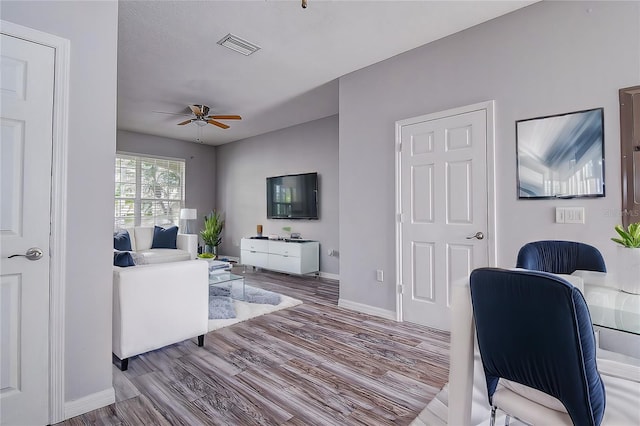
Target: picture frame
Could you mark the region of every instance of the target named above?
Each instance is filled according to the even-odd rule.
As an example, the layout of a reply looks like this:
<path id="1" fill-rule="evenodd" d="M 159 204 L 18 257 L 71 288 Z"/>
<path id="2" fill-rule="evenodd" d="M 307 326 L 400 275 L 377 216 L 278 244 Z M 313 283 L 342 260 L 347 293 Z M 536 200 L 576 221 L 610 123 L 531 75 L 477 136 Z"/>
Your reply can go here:
<path id="1" fill-rule="evenodd" d="M 516 121 L 517 183 L 518 199 L 544 199 L 605 197 L 604 166 L 604 108 L 595 108 L 585 110 L 520 120 Z"/>

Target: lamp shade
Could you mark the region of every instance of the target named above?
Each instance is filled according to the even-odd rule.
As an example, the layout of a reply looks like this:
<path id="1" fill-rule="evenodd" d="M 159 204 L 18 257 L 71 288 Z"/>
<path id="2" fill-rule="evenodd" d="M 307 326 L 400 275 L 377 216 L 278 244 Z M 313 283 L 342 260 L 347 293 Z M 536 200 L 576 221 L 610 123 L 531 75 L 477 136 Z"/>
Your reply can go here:
<path id="1" fill-rule="evenodd" d="M 197 219 L 197 209 L 193 209 L 185 208 L 180 210 L 180 219 L 188 220 L 192 220 Z"/>

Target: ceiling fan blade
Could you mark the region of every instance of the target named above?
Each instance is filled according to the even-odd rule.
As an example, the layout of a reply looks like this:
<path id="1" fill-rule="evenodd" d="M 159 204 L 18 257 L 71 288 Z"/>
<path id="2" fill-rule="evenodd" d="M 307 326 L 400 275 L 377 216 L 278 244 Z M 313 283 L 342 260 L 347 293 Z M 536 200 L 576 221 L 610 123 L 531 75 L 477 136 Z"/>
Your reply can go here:
<path id="1" fill-rule="evenodd" d="M 196 116 L 200 116 L 203 115 L 203 114 L 199 106 L 197 105 L 189 105 L 189 107 Z"/>
<path id="2" fill-rule="evenodd" d="M 192 116 L 192 114 L 176 113 L 169 112 L 157 111 L 152 111 L 153 113 L 157 113 L 171 115 L 188 116 Z"/>
<path id="3" fill-rule="evenodd" d="M 229 126 L 223 123 L 213 120 L 207 120 L 207 123 L 217 126 L 223 129 L 228 129 L 229 127 Z"/>
<path id="4" fill-rule="evenodd" d="M 237 115 L 210 115 L 212 116 L 208 116 L 207 119 L 214 119 L 233 120 L 241 120 L 241 116 Z"/>
<path id="5" fill-rule="evenodd" d="M 178 123 L 178 125 L 185 125 L 190 123 L 195 120 L 193 119 L 190 119 L 186 120 L 182 122 Z"/>

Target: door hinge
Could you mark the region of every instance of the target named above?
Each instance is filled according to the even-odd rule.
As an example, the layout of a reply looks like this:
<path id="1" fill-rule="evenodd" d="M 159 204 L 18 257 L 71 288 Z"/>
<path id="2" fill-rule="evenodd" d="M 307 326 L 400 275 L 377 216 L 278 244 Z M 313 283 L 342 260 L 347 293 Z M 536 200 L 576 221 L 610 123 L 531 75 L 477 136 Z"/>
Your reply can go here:
<path id="1" fill-rule="evenodd" d="M 397 146 L 398 152 L 402 152 L 402 142 L 400 141 Z"/>
<path id="2" fill-rule="evenodd" d="M 404 215 L 402 213 L 398 213 L 397 216 L 397 222 L 402 223 L 403 223 L 404 219 Z"/>
<path id="3" fill-rule="evenodd" d="M 398 285 L 397 286 L 397 293 L 399 294 L 403 294 L 403 286 L 404 285 L 400 284 Z"/>

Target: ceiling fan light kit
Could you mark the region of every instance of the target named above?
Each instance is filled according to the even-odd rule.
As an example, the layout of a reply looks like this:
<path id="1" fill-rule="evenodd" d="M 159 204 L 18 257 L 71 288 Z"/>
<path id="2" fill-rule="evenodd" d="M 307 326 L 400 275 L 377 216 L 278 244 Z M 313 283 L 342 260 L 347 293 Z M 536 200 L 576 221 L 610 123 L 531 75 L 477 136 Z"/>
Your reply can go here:
<path id="1" fill-rule="evenodd" d="M 231 126 L 216 120 L 241 120 L 241 116 L 237 115 L 207 115 L 211 109 L 205 105 L 188 105 L 195 117 L 176 124 L 181 126 L 195 122 L 198 127 L 203 127 L 209 124 L 219 127 L 223 129 L 227 129 Z"/>

